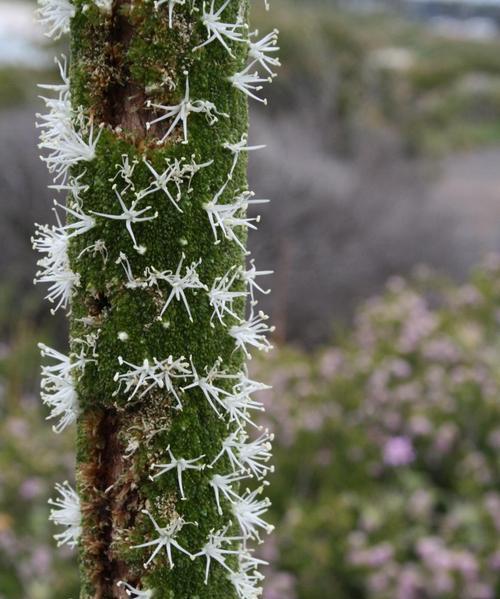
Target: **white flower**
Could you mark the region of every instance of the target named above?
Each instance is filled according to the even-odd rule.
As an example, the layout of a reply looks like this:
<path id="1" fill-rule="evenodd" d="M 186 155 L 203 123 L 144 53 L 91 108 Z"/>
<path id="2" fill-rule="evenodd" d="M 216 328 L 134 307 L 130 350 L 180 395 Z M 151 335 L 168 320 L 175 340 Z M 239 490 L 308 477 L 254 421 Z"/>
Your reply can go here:
<path id="1" fill-rule="evenodd" d="M 247 346 L 251 346 L 266 352 L 271 350 L 272 346 L 266 337 L 266 334 L 274 331 L 274 327 L 270 327 L 264 322 L 269 318 L 260 310 L 257 315 L 250 316 L 250 319 L 239 325 L 234 325 L 230 328 L 229 333 L 235 340 L 237 349 L 242 349 L 249 360 L 251 356 L 248 350 Z"/>
<path id="2" fill-rule="evenodd" d="M 135 278 L 132 272 L 130 263 L 126 255 L 121 251 L 118 258 L 115 263 L 117 264 L 121 264 L 125 272 L 127 279 L 126 287 L 130 289 L 144 288 L 148 285 L 147 281 L 140 279 Z"/>
<path id="3" fill-rule="evenodd" d="M 248 395 L 244 393 L 237 393 L 223 398 L 224 407 L 229 416 L 229 422 L 236 422 L 239 428 L 243 427 L 245 422 L 253 426 L 257 427 L 247 412 L 251 409 L 259 411 L 264 411 L 264 408 L 261 403 L 253 399 Z"/>
<path id="4" fill-rule="evenodd" d="M 262 199 L 253 199 L 254 193 L 249 191 L 245 191 L 234 197 L 232 203 L 220 204 L 219 201 L 226 186 L 229 179 L 217 193 L 212 200 L 208 202 L 203 206 L 208 216 L 216 244 L 220 242 L 218 237 L 217 230 L 220 229 L 224 237 L 229 240 L 233 241 L 244 251 L 248 253 L 243 243 L 234 230 L 239 227 L 256 229 L 256 226 L 252 223 L 260 221 L 260 216 L 250 218 L 245 215 L 249 205 L 254 204 L 266 203 L 270 200 Z"/>
<path id="5" fill-rule="evenodd" d="M 231 291 L 231 288 L 240 273 L 233 267 L 221 277 L 216 278 L 208 294 L 210 304 L 213 309 L 211 324 L 216 315 L 221 324 L 224 324 L 224 316 L 227 314 L 240 321 L 239 316 L 234 312 L 233 303 L 235 299 L 246 297 L 247 292 L 243 291 Z"/>
<path id="6" fill-rule="evenodd" d="M 158 286 L 158 281 L 163 281 L 169 284 L 172 288 L 170 293 L 160 313 L 160 318 L 162 317 L 172 300 L 182 301 L 188 314 L 190 320 L 193 321 L 192 316 L 185 292 L 186 290 L 207 289 L 205 285 L 201 282 L 195 268 L 201 263 L 201 260 L 197 262 L 193 262 L 189 267 L 185 266 L 185 275 L 181 274 L 185 256 L 183 253 L 175 272 L 169 271 L 161 272 L 152 267 L 148 269 L 149 277 L 149 284 Z"/>
<path id="7" fill-rule="evenodd" d="M 279 31 L 276 28 L 257 42 L 248 41 L 249 49 L 249 57 L 260 64 L 273 78 L 275 74 L 270 67 L 279 67 L 281 64 L 278 58 L 269 54 L 271 54 L 279 51 L 279 47 L 277 45 L 278 35 Z M 258 31 L 254 31 L 252 35 L 258 35 Z"/>
<path id="8" fill-rule="evenodd" d="M 273 388 L 272 387 L 258 381 L 253 380 L 248 377 L 248 372 L 246 366 L 245 368 L 236 375 L 237 381 L 235 388 L 236 392 L 245 394 L 249 395 L 255 392 L 265 390 Z"/>
<path id="9" fill-rule="evenodd" d="M 55 199 L 53 205 L 60 208 L 73 217 L 66 225 L 62 226 L 58 217 L 59 229 L 67 233 L 68 239 L 75 236 L 86 233 L 95 226 L 95 219 L 92 217 L 86 214 L 80 209 L 74 209 L 59 203 Z"/>
<path id="10" fill-rule="evenodd" d="M 54 432 L 59 433 L 75 421 L 79 412 L 77 395 L 74 385 L 73 370 L 83 370 L 87 361 L 82 354 L 73 361 L 67 356 L 45 345 L 40 343 L 41 356 L 56 360 L 55 364 L 42 366 L 41 373 L 41 401 L 51 409 L 48 419 L 59 418 L 58 424 L 53 427 Z"/>
<path id="11" fill-rule="evenodd" d="M 152 599 L 153 595 L 153 591 L 149 590 L 140 590 L 136 588 L 131 586 L 131 585 L 124 581 L 118 581 L 117 584 L 118 587 L 124 587 L 126 592 L 128 596 L 132 597 L 134 599 Z"/>
<path id="12" fill-rule="evenodd" d="M 186 77 L 185 92 L 184 97 L 179 104 L 170 106 L 168 105 L 156 104 L 148 101 L 146 106 L 165 111 L 163 115 L 145 124 L 148 131 L 152 125 L 158 122 L 168 119 L 173 119 L 170 127 L 158 143 L 161 143 L 168 138 L 179 122 L 183 123 L 182 124 L 184 138 L 183 143 L 188 143 L 188 131 L 187 126 L 188 118 L 191 113 L 204 113 L 210 126 L 214 125 L 218 120 L 217 115 L 228 117 L 227 114 L 219 112 L 213 103 L 205 100 L 190 100 L 190 94 L 189 79 L 186 72 Z"/>
<path id="13" fill-rule="evenodd" d="M 199 552 L 193 555 L 193 558 L 200 557 L 206 557 L 205 584 L 208 584 L 208 579 L 212 560 L 216 561 L 230 573 L 234 573 L 226 563 L 226 555 L 239 555 L 239 549 L 228 549 L 223 547 L 223 544 L 230 545 L 243 540 L 241 537 L 228 537 L 227 532 L 230 526 L 231 525 L 227 525 L 226 527 L 216 532 L 211 531 L 207 542 Z"/>
<path id="14" fill-rule="evenodd" d="M 228 176 L 230 180 L 231 179 L 237 164 L 239 157 L 242 152 L 248 152 L 263 149 L 267 146 L 263 145 L 247 146 L 248 137 L 246 133 L 244 133 L 241 138 L 239 142 L 234 143 L 226 142 L 223 145 L 223 147 L 229 150 L 233 155 L 233 162 Z"/>
<path id="15" fill-rule="evenodd" d="M 251 297 L 252 304 L 256 303 L 254 295 L 256 290 L 266 295 L 270 293 L 270 289 L 265 290 L 256 283 L 256 278 L 259 276 L 264 276 L 273 274 L 274 271 L 270 270 L 264 271 L 257 271 L 255 266 L 255 262 L 252 258 L 250 261 L 250 268 L 247 270 L 241 270 L 240 275 L 242 279 L 248 287 Z"/>
<path id="16" fill-rule="evenodd" d="M 156 0 L 153 5 L 157 11 L 159 7 L 168 2 L 169 27 L 172 28 L 173 24 L 173 11 L 176 4 L 181 5 L 181 6 L 185 4 L 185 0 Z"/>
<path id="17" fill-rule="evenodd" d="M 91 244 L 87 246 L 78 254 L 77 258 L 80 259 L 84 254 L 88 252 L 95 258 L 99 253 L 103 260 L 104 264 L 106 264 L 108 259 L 108 253 L 106 245 L 104 240 L 100 239 Z"/>
<path id="18" fill-rule="evenodd" d="M 84 370 L 85 366 L 89 360 L 85 357 L 83 353 L 79 354 L 72 354 L 72 358 L 40 342 L 38 345 L 42 357 L 48 357 L 58 362 L 48 366 L 46 365 L 42 367 L 42 374 L 50 373 L 57 376 L 64 377 L 74 370 Z M 74 355 L 76 359 L 72 359 Z"/>
<path id="19" fill-rule="evenodd" d="M 157 172 L 153 165 L 144 158 L 143 161 L 153 176 L 154 180 L 149 187 L 138 194 L 138 198 L 141 199 L 152 193 L 163 191 L 175 208 L 182 213 L 182 210 L 178 204 L 181 198 L 181 193 L 180 184 L 182 181 L 184 171 L 179 160 L 167 161 L 167 168 L 161 173 Z M 177 193 L 173 196 L 167 185 L 172 182 L 177 188 Z"/>
<path id="20" fill-rule="evenodd" d="M 273 472 L 275 467 L 267 465 L 272 456 L 271 451 L 272 447 L 271 442 L 275 436 L 266 431 L 261 434 L 258 438 L 253 441 L 248 441 L 249 438 L 247 434 L 240 430 L 231 433 L 223 440 L 222 449 L 210 465 L 212 466 L 225 454 L 228 458 L 234 470 L 249 471 L 258 479 L 264 478 L 268 472 Z"/>
<path id="21" fill-rule="evenodd" d="M 121 191 L 124 193 L 130 189 L 134 190 L 135 187 L 132 178 L 136 167 L 140 162 L 136 159 L 130 161 L 130 158 L 128 154 L 123 154 L 121 157 L 122 161 L 120 164 L 116 164 L 117 172 L 113 178 L 109 179 L 109 182 L 115 182 L 116 178 L 120 177 L 126 184 L 125 188 Z"/>
<path id="22" fill-rule="evenodd" d="M 51 189 L 54 189 L 58 191 L 64 191 L 69 193 L 76 206 L 81 207 L 82 200 L 81 198 L 81 194 L 86 193 L 89 189 L 89 185 L 81 183 L 81 179 L 85 176 L 86 172 L 84 171 L 76 177 L 70 176 L 67 183 L 61 184 L 55 184 L 47 186 Z"/>
<path id="23" fill-rule="evenodd" d="M 122 393 L 128 394 L 128 401 L 132 400 L 139 391 L 143 389 L 142 393 L 138 396 L 141 398 L 145 395 L 152 389 L 156 387 L 164 390 L 169 394 L 173 395 L 177 401 L 177 408 L 182 410 L 182 404 L 173 382 L 173 378 L 184 378 L 190 374 L 187 368 L 188 365 L 182 357 L 176 360 L 171 356 L 160 362 L 155 357 L 152 364 L 146 358 L 140 366 L 126 361 L 119 355 L 118 360 L 120 365 L 126 364 L 130 369 L 125 373 L 121 373 L 117 372 L 114 377 L 114 381 L 120 383 L 116 392 L 115 390 L 115 396 L 121 389 L 122 384 L 126 385 Z"/>
<path id="24" fill-rule="evenodd" d="M 158 536 L 156 539 L 131 547 L 134 549 L 156 546 L 153 552 L 144 565 L 145 568 L 151 563 L 162 548 L 165 548 L 171 569 L 175 566 L 172 557 L 172 547 L 173 547 L 192 558 L 191 554 L 177 542 L 176 537 L 183 527 L 187 524 L 182 517 L 175 517 L 166 527 L 160 527 L 148 510 L 142 510 L 142 513 L 146 514 L 150 519 Z"/>
<path id="25" fill-rule="evenodd" d="M 136 208 L 139 200 L 133 200 L 129 209 L 125 204 L 120 194 L 114 185 L 113 187 L 122 211 L 119 215 L 102 213 L 94 211 L 90 213 L 112 220 L 120 220 L 124 221 L 127 230 L 133 242 L 133 248 L 141 254 L 145 252 L 144 246 L 138 246 L 133 230 L 132 225 L 137 223 L 150 221 L 155 219 L 159 216 L 157 211 L 153 215 L 147 216 L 143 216 L 147 211 L 152 210 L 151 205 L 141 209 Z"/>
<path id="26" fill-rule="evenodd" d="M 56 307 L 50 310 L 53 315 L 59 308 L 67 309 L 68 305 L 70 301 L 75 287 L 80 286 L 80 275 L 74 272 L 68 267 L 63 267 L 56 269 L 48 268 L 37 272 L 34 281 L 35 284 L 40 283 L 49 283 L 48 293 L 45 297 L 50 303 L 56 303 Z"/>
<path id="27" fill-rule="evenodd" d="M 243 70 L 228 77 L 228 80 L 234 87 L 242 92 L 249 97 L 263 103 L 263 104 L 267 105 L 267 99 L 258 96 L 253 92 L 257 92 L 263 89 L 262 83 L 273 81 L 271 77 L 262 78 L 257 71 L 251 72 L 249 71 L 254 65 L 256 61 L 254 61 Z"/>
<path id="28" fill-rule="evenodd" d="M 258 565 L 267 565 L 267 562 L 253 557 L 248 550 L 243 550 L 239 555 L 239 568 L 238 572 L 230 574 L 229 578 L 233 584 L 240 599 L 256 599 L 261 596 L 263 590 L 262 587 L 258 586 L 263 579 L 263 577 L 257 570 Z"/>
<path id="29" fill-rule="evenodd" d="M 49 498 L 48 503 L 56 508 L 51 510 L 49 519 L 57 525 L 66 527 L 64 532 L 54 535 L 58 545 L 68 544 L 71 547 L 76 546 L 81 534 L 81 522 L 80 501 L 77 493 L 66 480 L 64 483 L 55 485 L 55 489 L 59 493 L 60 497 L 54 500 Z"/>
<path id="30" fill-rule="evenodd" d="M 39 8 L 37 12 L 37 16 L 41 24 L 49 29 L 45 35 L 55 40 L 59 39 L 62 35 L 69 32 L 71 19 L 75 16 L 76 10 L 69 0 L 39 0 Z"/>
<path id="31" fill-rule="evenodd" d="M 218 512 L 221 516 L 223 512 L 220 503 L 220 495 L 221 493 L 229 502 L 234 503 L 240 500 L 239 495 L 233 490 L 232 485 L 249 477 L 244 473 L 229 473 L 231 474 L 223 475 L 215 474 L 210 481 L 210 484 L 214 490 Z"/>
<path id="32" fill-rule="evenodd" d="M 235 23 L 225 23 L 221 21 L 221 15 L 229 4 L 231 0 L 227 0 L 222 4 L 218 10 L 215 10 L 215 0 L 211 0 L 210 8 L 207 12 L 205 1 L 203 4 L 203 8 L 201 21 L 207 30 L 207 39 L 201 44 L 193 49 L 193 51 L 197 50 L 217 39 L 227 51 L 232 58 L 233 56 L 230 47 L 227 45 L 226 40 L 237 42 L 245 42 L 241 30 L 247 27 L 239 18 Z"/>
<path id="33" fill-rule="evenodd" d="M 184 492 L 182 478 L 183 472 L 190 469 L 195 470 L 203 470 L 206 466 L 203 464 L 195 464 L 205 457 L 205 454 L 193 459 L 175 458 L 169 446 L 167 448 L 171 461 L 167 464 L 152 464 L 151 469 L 159 469 L 160 471 L 151 477 L 151 481 L 158 477 L 173 469 L 177 470 L 178 483 L 181 494 L 181 499 L 184 500 L 186 499 Z"/>
<path id="34" fill-rule="evenodd" d="M 60 179 L 64 185 L 70 168 L 82 161 L 92 161 L 96 155 L 96 149 L 102 130 L 95 136 L 93 123 L 84 117 L 82 112 L 77 113 L 75 120 L 78 124 L 78 131 L 73 123 L 73 119 L 67 117 L 66 111 L 70 110 L 69 106 L 59 115 L 56 110 L 46 122 L 38 125 L 45 128 L 40 137 L 39 148 L 50 151 L 47 157 L 42 157 L 50 173 L 56 173 L 54 179 L 57 183 Z"/>
<path id="35" fill-rule="evenodd" d="M 219 379 L 230 379 L 234 378 L 233 375 L 228 375 L 223 371 L 219 371 L 220 361 L 218 359 L 212 368 L 205 367 L 206 374 L 204 377 L 200 377 L 197 372 L 191 356 L 191 372 L 190 377 L 193 377 L 193 382 L 187 386 L 183 387 L 183 391 L 196 387 L 200 388 L 212 408 L 219 417 L 222 417 L 217 407 L 217 405 L 224 407 L 222 397 L 230 395 L 231 394 L 214 383 Z"/>
<path id="36" fill-rule="evenodd" d="M 233 503 L 233 512 L 240 526 L 241 530 L 245 537 L 260 540 L 258 532 L 260 528 L 269 534 L 275 528 L 266 522 L 262 517 L 266 512 L 271 504 L 269 498 L 257 499 L 263 490 L 263 485 L 253 491 L 247 490 L 243 496 L 239 497 L 237 501 Z"/>
<path id="37" fill-rule="evenodd" d="M 31 239 L 33 249 L 43 254 L 47 254 L 46 257 L 38 261 L 38 265 L 46 267 L 49 265 L 56 270 L 66 266 L 68 262 L 67 250 L 68 244 L 68 236 L 60 227 L 45 225 L 41 225 L 35 222 L 36 234 Z"/>

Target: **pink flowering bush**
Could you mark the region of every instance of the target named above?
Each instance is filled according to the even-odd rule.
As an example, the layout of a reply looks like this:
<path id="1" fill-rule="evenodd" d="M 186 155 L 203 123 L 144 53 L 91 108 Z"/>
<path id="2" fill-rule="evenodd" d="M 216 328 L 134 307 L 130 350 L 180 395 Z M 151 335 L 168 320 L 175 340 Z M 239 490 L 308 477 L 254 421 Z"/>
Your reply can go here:
<path id="1" fill-rule="evenodd" d="M 469 284 L 456 288 L 422 270 L 410 284 L 398 278 L 390 281 L 384 293 L 366 303 L 359 311 L 353 328 L 339 344 L 309 357 L 286 349 L 274 353 L 274 362 L 266 365 L 274 387 L 265 397 L 270 414 L 265 424 L 276 432 L 276 473 L 271 486 L 277 529 L 273 546 L 262 551 L 273 554 L 273 569 L 266 599 L 369 599 L 493 599 L 500 596 L 500 259 L 490 257 Z M 272 587 L 273 578 L 289 581 L 287 591 L 281 594 Z"/>
<path id="2" fill-rule="evenodd" d="M 37 381 L 33 377 L 39 358 L 34 339 L 34 334 L 26 324 L 13 319 L 16 324 L 0 322 L 4 342 L 0 342 L 0 599 L 67 599 L 71 596 L 76 597 L 78 592 L 76 567 L 73 555 L 67 551 L 56 550 L 53 535 L 59 531 L 48 520 L 50 506 L 46 502 L 53 493 L 54 481 L 67 479 L 73 470 L 72 439 L 60 435 L 54 442 L 54 436 L 44 420 L 47 414 L 39 403 Z"/>

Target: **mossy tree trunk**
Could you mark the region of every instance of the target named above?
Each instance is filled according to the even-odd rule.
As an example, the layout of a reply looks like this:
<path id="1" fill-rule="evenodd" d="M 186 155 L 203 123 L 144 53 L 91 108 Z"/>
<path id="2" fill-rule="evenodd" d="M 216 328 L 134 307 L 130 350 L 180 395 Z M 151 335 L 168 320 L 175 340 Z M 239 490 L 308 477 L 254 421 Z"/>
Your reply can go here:
<path id="1" fill-rule="evenodd" d="M 117 199 L 110 180 L 114 180 L 123 155 L 138 162 L 132 177 L 135 190 L 147 189 L 152 178 L 143 156 L 161 173 L 168 159 L 214 163 L 194 174 L 189 191 L 183 183 L 180 213 L 160 190 L 147 198 L 159 218 L 134 225 L 136 239 L 147 249 L 142 255 L 131 247 L 131 239 L 122 221 L 97 222 L 97 226 L 70 245 L 72 269 L 82 277 L 72 302 L 71 338 L 82 338 L 94 329 L 99 332 L 96 362 L 88 365 L 78 387 L 81 414 L 78 420 L 78 485 L 82 508 L 81 567 L 82 599 L 124 597 L 118 581 L 157 590 L 154 597 L 169 599 L 229 599 L 238 596 L 220 564 L 212 568 L 209 587 L 205 583 L 205 563 L 176 551 L 174 570 L 163 553 L 144 570 L 145 550 L 130 549 L 155 534 L 150 521 L 141 511 L 148 508 L 162 527 L 178 515 L 197 525 L 185 525 L 182 544 L 193 554 L 204 544 L 211 530 L 220 530 L 227 521 L 218 511 L 210 484 L 213 469 L 185 471 L 183 479 L 187 500 L 181 500 L 175 471 L 150 481 L 150 464 L 168 461 L 167 446 L 174 455 L 192 459 L 204 454 L 209 464 L 216 456 L 227 433 L 226 425 L 205 400 L 199 388 L 182 393 L 182 411 L 168 391 L 156 388 L 130 402 L 126 393 L 115 394 L 118 357 L 138 365 L 144 360 L 191 357 L 198 372 L 220 359 L 228 371 L 237 372 L 242 368 L 242 352 L 234 352 L 234 342 L 224 325 L 214 319 L 205 293 L 188 294 L 192 321 L 182 302 L 172 302 L 161 318 L 162 290 L 149 286 L 143 289 L 128 288 L 122 265 L 115 263 L 121 252 L 127 256 L 133 273 L 140 276 L 148 267 L 175 272 L 183 254 L 187 266 L 202 259 L 197 269 L 200 281 L 214 281 L 236 265 L 243 265 L 243 250 L 227 239 L 216 245 L 203 205 L 224 185 L 233 157 L 222 144 L 238 141 L 247 128 L 247 99 L 227 82 L 228 74 L 243 69 L 246 47 L 235 47 L 231 58 L 221 45 L 213 43 L 193 53 L 193 47 L 205 41 L 204 28 L 190 5 L 176 6 L 173 27 L 169 27 L 167 7 L 153 11 L 151 2 L 115 2 L 109 15 L 93 6 L 74 17 L 71 34 L 71 86 L 73 106 L 83 106 L 97 123 L 105 123 L 95 160 L 77 169 L 89 189 L 83 204 L 85 212 L 116 213 Z M 210 128 L 203 114 L 190 116 L 188 143 L 184 144 L 180 127 L 164 143 L 158 144 L 170 124 L 166 120 L 146 130 L 151 114 L 146 101 L 175 106 L 184 95 L 187 71 L 189 75 L 190 97 L 207 99 L 226 115 Z M 247 186 L 245 161 L 241 159 L 225 192 L 228 198 Z M 101 239 L 105 241 L 108 257 L 106 263 L 83 249 Z M 235 22 L 242 5 L 232 0 L 223 17 L 229 22 Z"/>
<path id="2" fill-rule="evenodd" d="M 267 350 L 265 316 L 254 316 L 255 275 L 245 267 L 246 232 L 252 221 L 245 212 L 251 202 L 246 177 L 247 94 L 229 76 L 245 72 L 248 51 L 258 52 L 248 38 L 246 0 L 230 0 L 214 8 L 186 0 L 74 2 L 43 0 L 42 14 L 57 34 L 66 28 L 58 18 L 62 13 L 70 26 L 71 48 L 69 78 L 58 88 L 59 101 L 45 100 L 51 111 L 41 119 L 42 147 L 51 152 L 46 160 L 60 188 L 68 191 L 66 226 L 40 227 L 33 245 L 46 254 L 37 280 L 55 283 L 50 299 L 70 308 L 70 358 L 42 345 L 42 353 L 60 361 L 57 366 L 43 367 L 42 398 L 52 409 L 51 417 L 62 417 L 57 433 L 77 419 L 77 494 L 64 484 L 51 519 L 69 527 L 59 538 L 80 545 L 81 599 L 105 599 L 132 596 L 160 599 L 226 599 L 258 596 L 243 588 L 260 580 L 245 542 L 270 528 L 259 518 L 269 503 L 257 499 L 260 490 L 238 492 L 238 483 L 253 473 L 260 481 L 268 470 L 270 434 L 264 433 L 254 445 L 243 430 L 251 409 L 261 409 L 249 396 L 260 386 L 248 378 L 244 363 L 247 343 Z M 219 23 L 228 24 L 219 36 L 209 38 Z M 246 296 L 251 297 L 251 317 L 245 321 Z M 276 42 L 274 32 L 267 37 L 272 53 Z"/>

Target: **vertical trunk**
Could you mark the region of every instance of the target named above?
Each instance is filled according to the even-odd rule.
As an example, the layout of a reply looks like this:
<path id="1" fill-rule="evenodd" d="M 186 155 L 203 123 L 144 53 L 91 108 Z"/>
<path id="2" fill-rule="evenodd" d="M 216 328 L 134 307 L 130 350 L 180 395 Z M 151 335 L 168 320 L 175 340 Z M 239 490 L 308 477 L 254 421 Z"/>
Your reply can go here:
<path id="1" fill-rule="evenodd" d="M 85 212 L 118 213 L 114 182 L 126 205 L 151 184 L 151 175 L 144 158 L 161 174 L 172 159 L 199 164 L 214 162 L 193 175 L 189 191 L 187 176 L 180 185 L 182 195 L 177 207 L 161 189 L 145 197 L 139 207 L 151 206 L 150 215 L 158 211 L 157 219 L 132 225 L 137 244 L 146 248 L 137 251 L 123 221 L 102 219 L 87 235 L 79 236 L 71 246 L 71 268 L 82 276 L 72 304 L 71 331 L 73 340 L 98 330 L 97 361 L 88 365 L 78 387 L 81 413 L 78 422 L 78 479 L 83 519 L 81 549 L 82 599 L 124 597 L 124 590 L 116 582 L 125 580 L 134 587 L 156 589 L 155 598 L 229 598 L 237 596 L 221 565 L 213 566 L 208 588 L 205 584 L 205 559 L 194 559 L 173 548 L 173 571 L 164 550 L 145 570 L 143 564 L 154 548 L 130 549 L 157 536 L 144 509 L 148 509 L 162 528 L 180 515 L 187 523 L 179 535 L 179 543 L 193 554 L 203 546 L 211 530 L 220 530 L 228 522 L 217 511 L 210 482 L 214 469 L 184 471 L 182 478 L 186 499 L 182 501 L 175 470 L 150 481 L 151 464 L 169 462 L 168 445 L 176 458 L 193 459 L 204 454 L 209 464 L 216 456 L 227 433 L 226 424 L 207 403 L 199 387 L 182 392 L 178 388 L 190 384 L 188 380 L 175 384 L 183 410 L 169 391 L 155 385 L 148 393 L 146 385 L 130 400 L 131 392 L 116 391 L 115 373 L 128 370 L 117 358 L 140 366 L 144 360 L 191 359 L 199 374 L 221 358 L 226 370 L 237 373 L 242 367 L 241 352 L 234 353 L 234 342 L 224 325 L 212 319 L 204 289 L 185 291 L 193 321 L 182 302 L 174 298 L 160 318 L 171 288 L 166 282 L 129 289 L 123 265 L 115 263 L 121 252 L 127 256 L 134 278 L 142 279 L 147 268 L 175 272 L 184 255 L 183 269 L 195 262 L 199 280 L 209 284 L 243 262 L 243 250 L 229 240 L 216 245 L 203 205 L 211 199 L 223 185 L 233 158 L 222 143 L 238 141 L 247 128 L 247 108 L 244 96 L 228 84 L 227 75 L 243 68 L 245 46 L 235 47 L 232 59 L 220 44 L 213 43 L 193 53 L 193 48 L 205 39 L 198 12 L 191 12 L 190 4 L 176 6 L 171 29 L 166 4 L 156 10 L 150 2 L 114 2 L 109 15 L 93 6 L 73 20 L 71 47 L 71 86 L 73 107 L 82 105 L 97 123 L 105 123 L 94 161 L 77 170 L 89 188 L 82 205 Z M 154 119 L 147 101 L 163 105 L 177 105 L 184 96 L 188 76 L 190 98 L 212 101 L 218 111 L 229 114 L 210 127 L 203 113 L 188 116 L 188 144 L 184 143 L 182 128 L 178 127 L 160 144 L 172 121 L 164 120 L 146 129 L 146 123 Z M 241 159 L 224 195 L 231 199 L 238 189 L 246 189 L 245 163 Z M 124 155 L 137 164 L 132 175 L 133 187 L 121 194 L 127 183 L 115 175 Z M 79 253 L 102 238 L 109 254 L 106 263 L 91 252 Z M 235 23 L 240 4 L 233 0 L 224 13 L 225 20 Z M 175 197 L 175 184 L 169 183 L 169 192 Z"/>
<path id="2" fill-rule="evenodd" d="M 251 454 L 243 426 L 253 402 L 249 395 L 259 386 L 247 378 L 244 363 L 246 347 L 242 336 L 250 334 L 249 344 L 268 350 L 263 334 L 268 329 L 261 316 L 254 316 L 254 275 L 245 270 L 246 211 L 251 195 L 247 194 L 246 162 L 247 98 L 227 77 L 244 70 L 249 47 L 247 30 L 243 25 L 247 11 L 246 0 L 227 0 L 218 20 L 232 25 L 228 33 L 203 45 L 209 35 L 201 17 L 214 8 L 190 0 L 77 2 L 71 12 L 71 53 L 68 100 L 71 105 L 71 122 L 80 139 L 75 141 L 71 131 L 60 132 L 60 116 L 42 125 L 42 145 L 57 156 L 48 163 L 59 185 L 68 190 L 68 225 L 53 230 L 65 231 L 69 257 L 65 272 L 72 273 L 70 328 L 71 364 L 63 374 L 74 383 L 73 413 L 77 421 L 77 481 L 81 518 L 80 537 L 81 599 L 106 599 L 131 596 L 175 599 L 256 597 L 260 592 L 242 589 L 257 584 L 256 561 L 246 549 L 247 538 L 258 538 L 257 528 L 270 529 L 265 523 L 252 523 L 251 512 L 264 511 L 268 503 L 249 490 L 238 496 L 238 480 L 249 477 L 256 463 L 258 479 L 268 471 L 269 437 L 265 432 Z M 44 401 L 54 409 L 53 395 L 63 383 L 47 367 Z M 252 296 L 251 320 L 245 321 L 246 296 Z M 216 211 L 222 206 L 236 206 L 229 217 Z M 233 479 L 214 483 L 216 475 Z M 226 442 L 237 440 L 237 449 Z"/>

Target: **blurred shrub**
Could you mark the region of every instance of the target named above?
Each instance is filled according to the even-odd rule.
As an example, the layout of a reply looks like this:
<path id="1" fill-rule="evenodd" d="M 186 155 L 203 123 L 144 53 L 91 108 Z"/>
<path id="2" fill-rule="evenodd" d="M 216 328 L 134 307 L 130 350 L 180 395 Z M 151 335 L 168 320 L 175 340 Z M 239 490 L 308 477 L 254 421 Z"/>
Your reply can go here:
<path id="1" fill-rule="evenodd" d="M 56 550 L 52 535 L 56 532 L 48 520 L 49 508 L 47 501 L 53 493 L 53 485 L 72 476 L 74 460 L 72 439 L 67 436 L 55 436 L 45 419 L 45 410 L 39 406 L 37 384 L 33 377 L 39 363 L 35 332 L 31 325 L 16 314 L 0 321 L 3 340 L 0 344 L 0 599 L 66 599 L 77 596 L 77 571 L 72 554 L 64 550 Z"/>
<path id="2" fill-rule="evenodd" d="M 277 471 L 270 485 L 278 531 L 263 552 L 274 560 L 267 599 L 492 599 L 500 596 L 500 334 L 500 259 L 492 257 L 467 286 L 455 288 L 423 271 L 410 283 L 393 278 L 382 295 L 366 303 L 358 312 L 354 327 L 337 347 L 331 347 L 309 357 L 284 348 L 259 367 L 275 387 L 265 397 L 268 410 L 268 425 L 276 432 L 275 460 Z M 285 593 L 273 588 L 274 579 L 288 582 Z"/>

